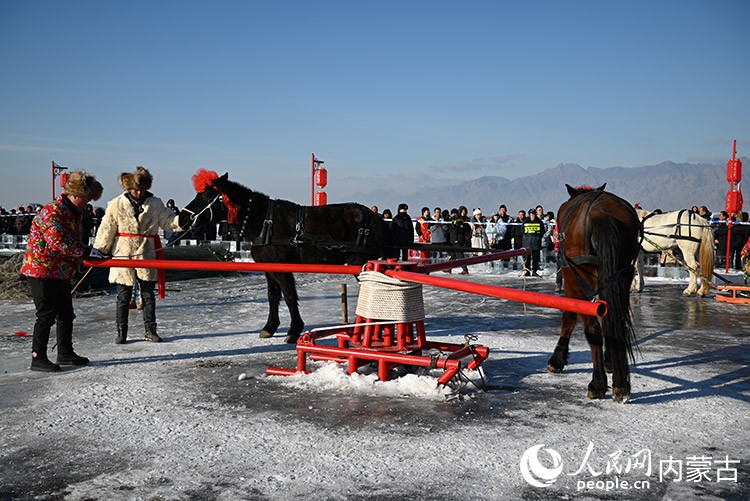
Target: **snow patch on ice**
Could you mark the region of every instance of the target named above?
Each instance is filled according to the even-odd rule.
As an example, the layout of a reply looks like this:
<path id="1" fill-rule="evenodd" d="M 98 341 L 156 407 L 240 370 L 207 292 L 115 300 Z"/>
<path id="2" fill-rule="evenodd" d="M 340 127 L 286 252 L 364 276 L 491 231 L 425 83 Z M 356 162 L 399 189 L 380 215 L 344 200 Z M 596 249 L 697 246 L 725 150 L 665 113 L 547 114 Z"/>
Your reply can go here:
<path id="1" fill-rule="evenodd" d="M 308 374 L 300 373 L 289 376 L 268 376 L 280 381 L 283 385 L 307 391 L 329 392 L 333 391 L 351 394 L 362 394 L 376 396 L 405 396 L 421 398 L 432 400 L 443 400 L 452 393 L 452 389 L 442 386 L 438 387 L 436 377 L 424 375 L 408 374 L 393 380 L 384 382 L 379 380 L 376 374 L 363 374 L 355 373 L 350 376 L 346 372 L 343 366 L 334 362 L 325 362 L 317 369 Z"/>

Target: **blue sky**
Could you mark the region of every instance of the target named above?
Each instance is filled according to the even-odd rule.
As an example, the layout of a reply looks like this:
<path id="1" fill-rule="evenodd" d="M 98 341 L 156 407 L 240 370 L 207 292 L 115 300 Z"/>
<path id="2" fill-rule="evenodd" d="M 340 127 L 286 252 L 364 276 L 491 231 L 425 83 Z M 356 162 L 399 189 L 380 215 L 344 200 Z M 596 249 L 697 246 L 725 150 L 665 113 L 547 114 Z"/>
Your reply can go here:
<path id="1" fill-rule="evenodd" d="M 121 193 L 115 176 L 142 164 L 153 172 L 155 194 L 183 205 L 193 197 L 190 176 L 201 167 L 229 173 L 232 179 L 273 196 L 310 203 L 310 155 L 315 152 L 329 172 L 328 201 L 350 201 L 348 194 L 386 189 L 408 193 L 411 186 L 446 185 L 491 174 L 516 179 L 566 162 L 596 167 L 653 165 L 666 160 L 678 162 L 727 162 L 735 138 L 742 156 L 750 151 L 750 1 L 370 1 L 54 1 L 2 0 L 0 4 L 0 131 L 0 204 L 7 207 L 51 198 L 50 162 L 94 172 L 105 186 L 104 200 Z"/>

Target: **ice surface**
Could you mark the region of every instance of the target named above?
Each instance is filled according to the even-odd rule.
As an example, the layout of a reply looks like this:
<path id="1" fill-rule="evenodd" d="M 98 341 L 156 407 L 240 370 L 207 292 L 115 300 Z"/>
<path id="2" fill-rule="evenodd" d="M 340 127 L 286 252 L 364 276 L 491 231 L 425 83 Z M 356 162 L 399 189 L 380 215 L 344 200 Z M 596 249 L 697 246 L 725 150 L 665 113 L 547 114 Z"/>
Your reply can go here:
<path id="1" fill-rule="evenodd" d="M 683 282 L 652 278 L 632 302 L 641 351 L 632 375 L 633 399 L 625 405 L 585 398 L 592 365 L 580 326 L 571 341 L 570 364 L 563 374 L 549 374 L 545 367 L 559 334 L 560 312 L 426 286 L 424 292 L 428 338 L 460 342 L 471 333 L 492 350 L 484 368 L 488 391 L 467 387 L 460 395 L 449 389 L 435 387 L 435 376 L 411 374 L 386 384 L 367 374 L 349 377 L 335 364 L 310 363 L 314 374 L 265 377 L 266 366 L 295 367 L 295 348 L 283 343 L 283 330 L 270 340 L 257 337 L 267 312 L 265 282 L 259 273 L 232 278 L 198 279 L 168 284 L 168 297 L 156 305 L 162 344 L 143 342 L 139 312 L 132 311 L 129 344 L 115 345 L 113 295 L 76 299 L 75 349 L 93 360 L 87 368 L 65 368 L 58 375 L 29 372 L 30 339 L 3 334 L 0 343 L 0 499 L 491 499 L 697 499 L 749 499 L 750 429 L 749 308 L 682 296 Z M 297 275 L 302 313 L 308 329 L 341 324 L 340 283 L 348 284 L 351 313 L 358 287 L 354 278 Z M 518 466 L 525 451 L 539 443 L 560 453 L 564 471 L 549 488 L 532 487 L 522 476 Z M 551 293 L 555 282 L 549 277 L 524 281 L 515 274 L 493 274 L 476 266 L 465 279 Z M 33 331 L 33 304 L 2 301 L 2 332 Z M 654 468 L 649 477 L 636 468 L 626 473 L 601 473 L 619 452 L 622 459 L 650 450 Z M 578 490 L 578 482 L 617 478 L 622 481 L 651 480 L 649 489 Z M 709 479 L 685 481 L 689 457 L 710 457 Z M 659 479 L 659 462 L 671 458 L 683 461 L 683 480 Z M 717 461 L 727 459 L 738 479 L 717 482 Z M 588 466 L 576 475 L 592 443 Z M 289 321 L 282 303 L 282 329 Z"/>

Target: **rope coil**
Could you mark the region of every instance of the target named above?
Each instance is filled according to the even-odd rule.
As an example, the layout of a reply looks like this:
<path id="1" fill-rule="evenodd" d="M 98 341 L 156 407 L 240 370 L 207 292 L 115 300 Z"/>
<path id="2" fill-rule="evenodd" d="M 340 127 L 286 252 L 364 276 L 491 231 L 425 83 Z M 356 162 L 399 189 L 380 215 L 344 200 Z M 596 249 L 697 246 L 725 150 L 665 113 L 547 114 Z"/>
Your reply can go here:
<path id="1" fill-rule="evenodd" d="M 359 274 L 360 290 L 356 310 L 357 315 L 364 318 L 376 320 L 388 320 L 401 323 L 406 323 L 424 320 L 425 316 L 422 292 L 422 285 L 403 281 L 389 277 L 381 273 L 368 271 Z"/>

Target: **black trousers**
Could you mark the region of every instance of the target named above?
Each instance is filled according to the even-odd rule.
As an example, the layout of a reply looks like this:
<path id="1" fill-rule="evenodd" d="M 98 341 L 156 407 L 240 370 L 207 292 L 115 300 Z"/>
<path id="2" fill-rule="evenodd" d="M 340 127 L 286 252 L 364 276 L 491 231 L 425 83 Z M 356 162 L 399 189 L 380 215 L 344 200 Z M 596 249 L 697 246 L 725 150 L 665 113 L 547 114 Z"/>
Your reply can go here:
<path id="1" fill-rule="evenodd" d="M 56 331 L 58 351 L 58 355 L 69 355 L 73 353 L 72 341 L 73 321 L 75 317 L 72 301 L 72 287 L 70 281 L 56 279 L 27 277 L 36 309 L 36 319 L 34 327 L 32 343 L 32 352 L 36 353 L 38 357 L 46 357 L 48 343 L 52 326 L 56 324 Z"/>
<path id="2" fill-rule="evenodd" d="M 529 270 L 533 273 L 539 272 L 540 254 L 540 250 L 532 250 L 530 254 L 525 255 L 524 260 L 524 264 L 525 268 Z"/>
<path id="3" fill-rule="evenodd" d="M 137 278 L 143 304 L 143 318 L 145 327 L 148 331 L 150 327 L 154 333 L 156 328 L 155 303 L 155 299 L 154 288 L 158 282 L 144 281 Z M 117 284 L 116 315 L 116 321 L 117 325 L 128 325 L 129 305 L 132 298 L 133 290 L 133 286 Z"/>

